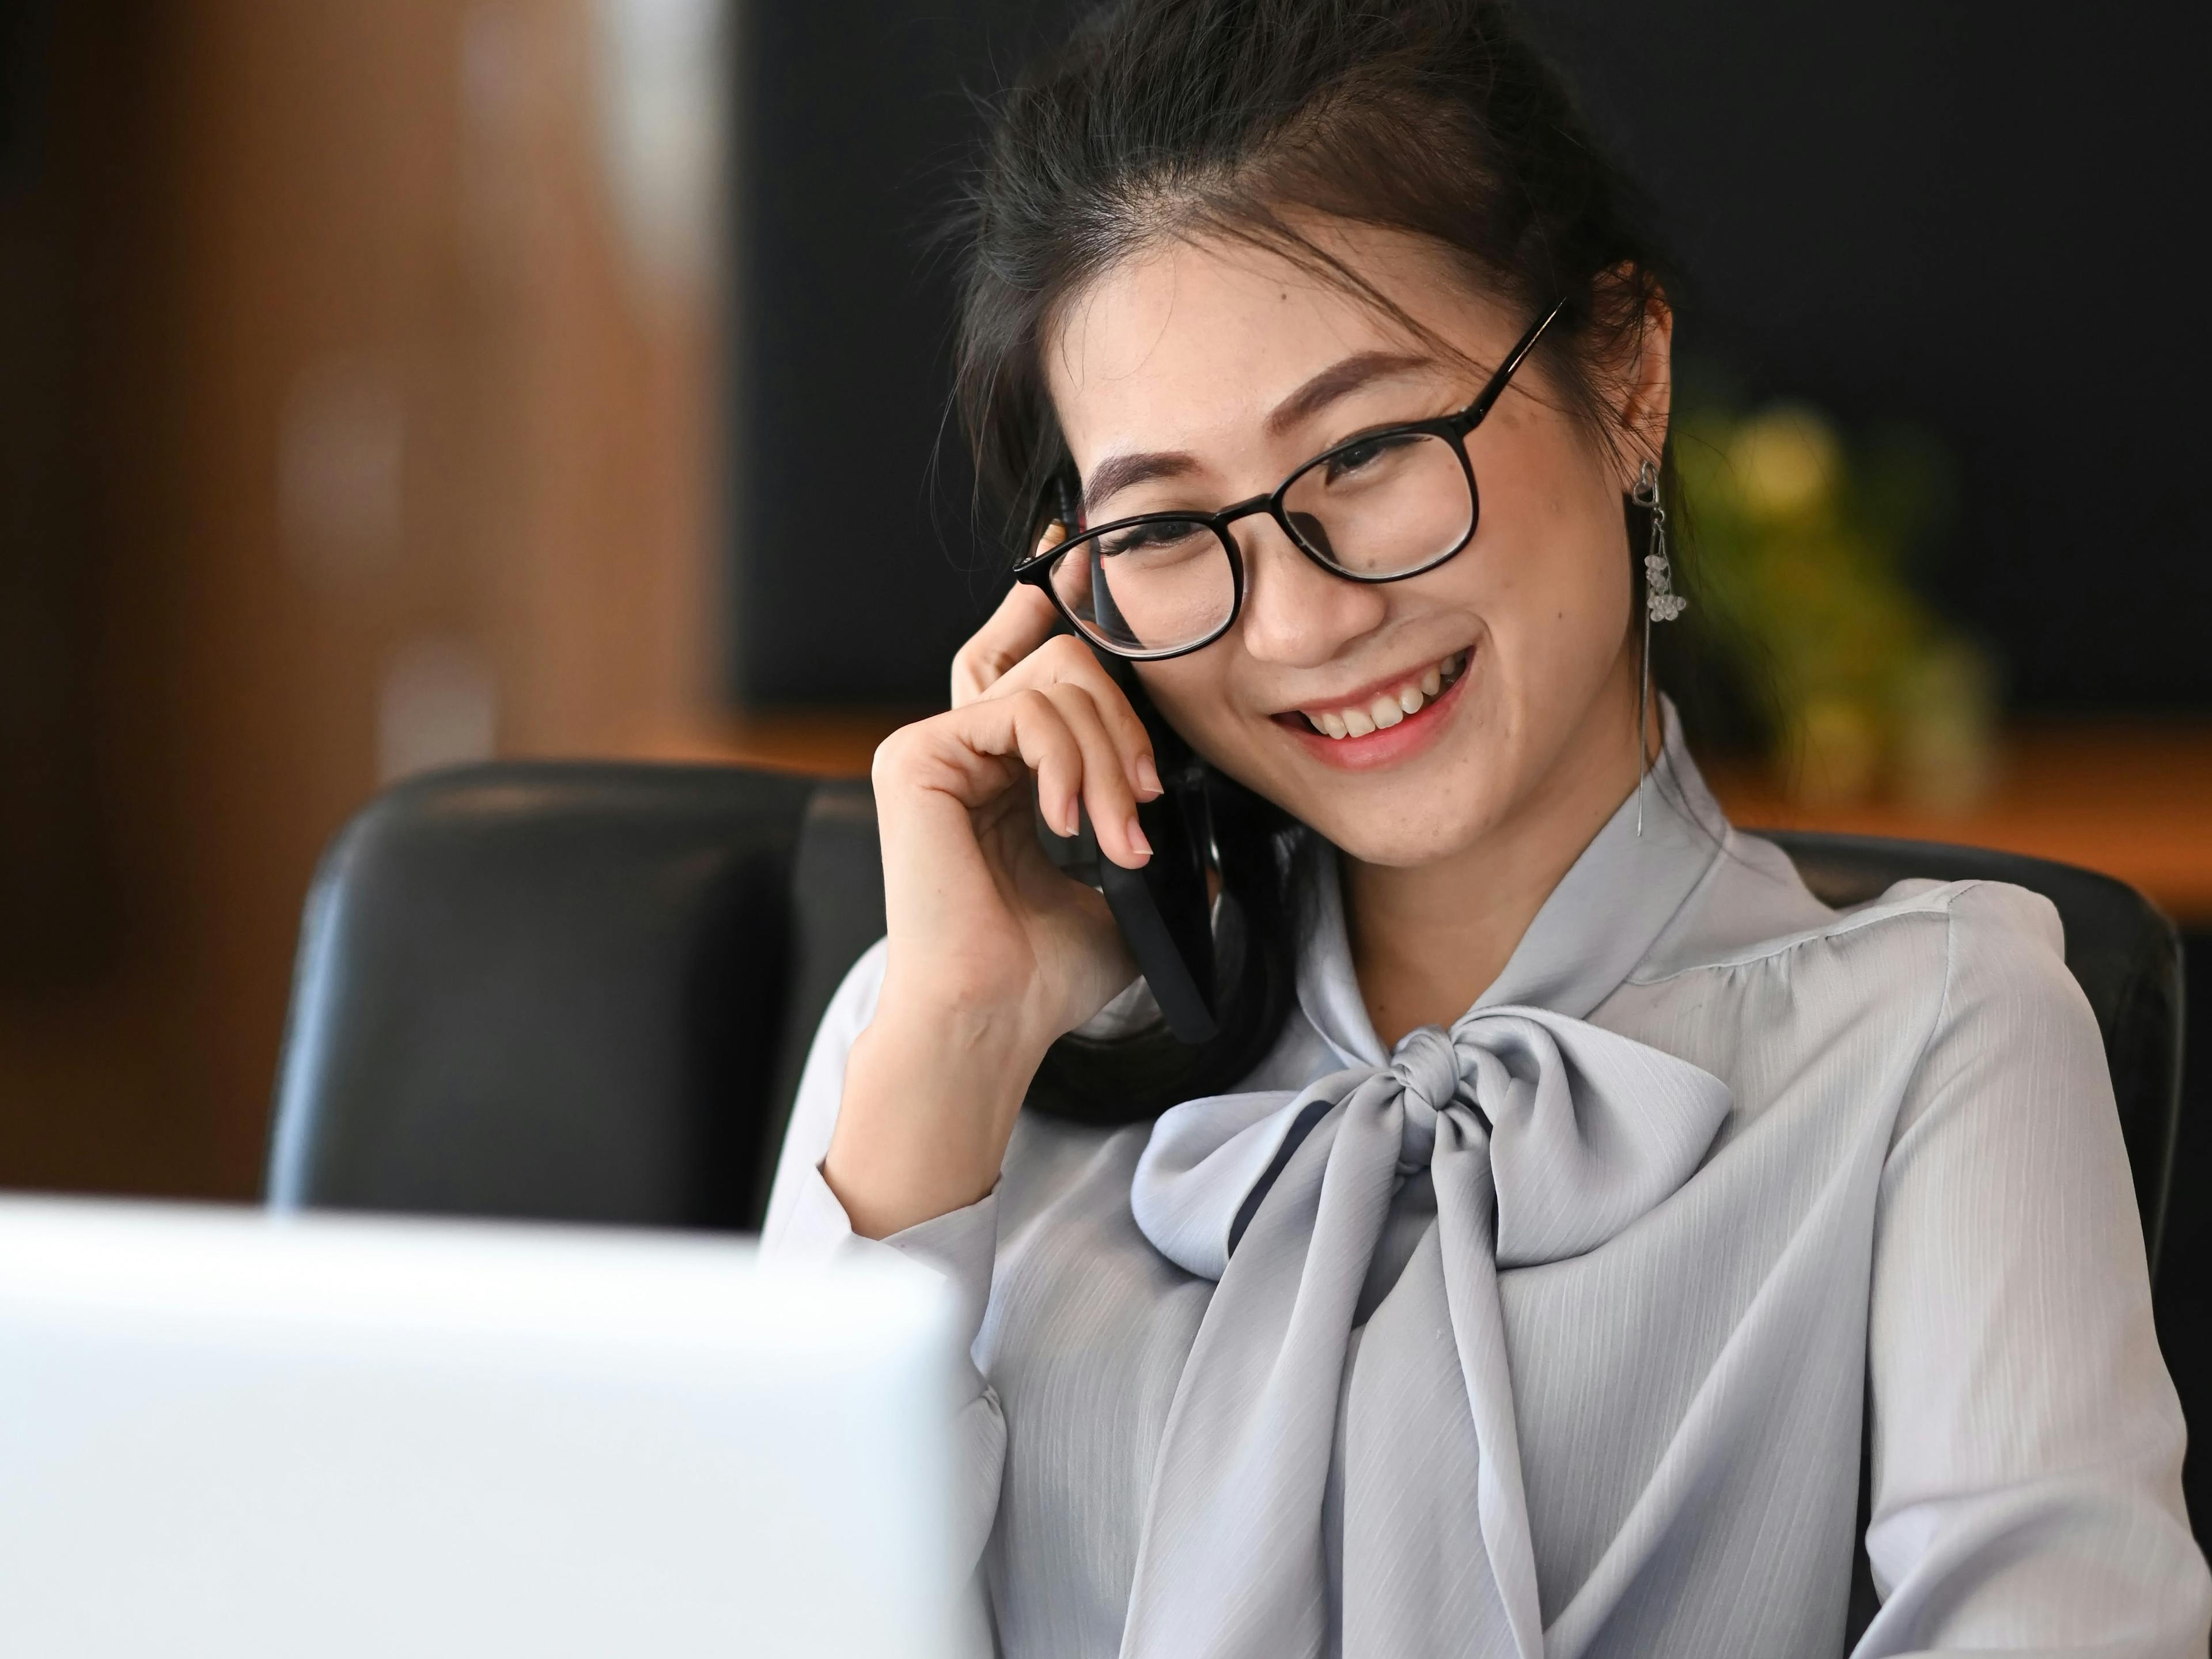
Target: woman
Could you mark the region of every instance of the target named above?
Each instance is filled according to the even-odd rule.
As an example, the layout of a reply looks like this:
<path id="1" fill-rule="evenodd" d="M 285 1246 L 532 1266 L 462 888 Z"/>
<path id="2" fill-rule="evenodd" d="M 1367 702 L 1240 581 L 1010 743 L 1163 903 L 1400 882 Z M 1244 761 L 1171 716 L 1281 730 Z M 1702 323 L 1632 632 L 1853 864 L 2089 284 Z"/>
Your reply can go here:
<path id="1" fill-rule="evenodd" d="M 1464 0 L 1122 0 L 1010 96 L 977 193 L 961 391 L 983 476 L 1023 514 L 1025 580 L 955 661 L 953 709 L 897 732 L 877 756 L 889 937 L 854 969 L 818 1034 L 782 1159 L 767 1237 L 786 1256 L 893 1255 L 946 1276 L 966 1298 L 976 1370 L 961 1421 L 965 1550 L 1008 1655 L 1816 1655 L 1841 1650 L 1864 1448 L 1879 1611 L 1857 1651 L 2204 1652 L 2209 1589 L 2179 1495 L 2184 1425 L 2154 1339 L 2142 1240 L 2099 1038 L 2045 901 L 1996 884 L 1909 883 L 1845 915 L 1813 899 L 1779 852 L 1725 823 L 1647 678 L 1648 642 L 1678 611 L 1662 527 L 1671 322 L 1657 261 L 1559 86 L 1493 5 Z M 1152 742 L 1098 654 L 1127 660 L 1156 708 L 1212 769 L 1228 1029 L 1197 1051 L 1168 1049 L 1103 902 L 1047 861 L 1032 813 L 1133 869 L 1152 856 L 1134 809 L 1162 788 Z"/>

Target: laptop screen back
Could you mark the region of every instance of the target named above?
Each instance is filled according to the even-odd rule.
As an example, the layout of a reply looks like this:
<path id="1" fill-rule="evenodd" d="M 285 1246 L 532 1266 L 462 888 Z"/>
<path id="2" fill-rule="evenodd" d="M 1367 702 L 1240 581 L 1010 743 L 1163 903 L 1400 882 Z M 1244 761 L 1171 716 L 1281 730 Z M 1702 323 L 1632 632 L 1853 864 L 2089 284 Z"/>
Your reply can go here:
<path id="1" fill-rule="evenodd" d="M 459 1223 L 305 1218 L 158 1206 L 0 1200 L 0 1651 L 50 1656 L 646 1654 L 938 1655 L 946 1650 L 951 1309 L 921 1270 L 798 1276 L 763 1270 L 742 1241 Z"/>

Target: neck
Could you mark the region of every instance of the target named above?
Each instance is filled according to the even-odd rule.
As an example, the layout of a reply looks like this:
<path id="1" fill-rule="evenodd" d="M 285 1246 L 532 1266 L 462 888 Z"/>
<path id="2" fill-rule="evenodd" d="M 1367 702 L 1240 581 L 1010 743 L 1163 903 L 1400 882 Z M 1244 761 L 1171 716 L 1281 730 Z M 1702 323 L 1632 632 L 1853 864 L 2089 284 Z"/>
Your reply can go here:
<path id="1" fill-rule="evenodd" d="M 1388 1048 L 1421 1024 L 1449 1025 L 1464 1013 L 1497 979 L 1549 895 L 1639 780 L 1635 751 L 1621 737 L 1634 728 L 1637 690 L 1634 659 L 1624 652 L 1625 672 L 1611 675 L 1579 730 L 1551 769 L 1505 817 L 1469 844 L 1441 859 L 1415 866 L 1385 866 L 1342 857 L 1342 882 L 1353 966 L 1375 1031 Z M 1655 761 L 1663 744 L 1661 715 L 1654 707 L 1645 732 L 1645 763 Z"/>

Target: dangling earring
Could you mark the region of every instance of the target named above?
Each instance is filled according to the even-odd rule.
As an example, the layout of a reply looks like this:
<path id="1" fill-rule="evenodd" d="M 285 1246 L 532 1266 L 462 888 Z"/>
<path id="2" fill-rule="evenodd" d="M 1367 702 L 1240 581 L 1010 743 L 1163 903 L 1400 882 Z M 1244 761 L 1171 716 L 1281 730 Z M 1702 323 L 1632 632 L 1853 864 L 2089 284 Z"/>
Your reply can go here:
<path id="1" fill-rule="evenodd" d="M 1647 737 L 1651 688 L 1650 645 L 1652 623 L 1676 620 L 1686 608 L 1686 599 L 1673 591 L 1666 532 L 1667 513 L 1660 499 L 1658 470 L 1650 459 L 1644 460 L 1630 496 L 1632 502 L 1649 514 L 1649 538 L 1643 561 L 1644 605 L 1639 684 L 1638 732 L 1638 770 L 1637 836 L 1643 834 L 1644 780 L 1649 769 Z"/>

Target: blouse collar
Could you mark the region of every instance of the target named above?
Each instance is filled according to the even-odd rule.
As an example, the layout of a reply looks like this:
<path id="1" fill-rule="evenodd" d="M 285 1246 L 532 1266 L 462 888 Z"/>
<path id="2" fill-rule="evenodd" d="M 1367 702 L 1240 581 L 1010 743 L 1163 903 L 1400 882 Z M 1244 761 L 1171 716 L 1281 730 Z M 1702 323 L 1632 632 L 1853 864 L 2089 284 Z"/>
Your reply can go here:
<path id="1" fill-rule="evenodd" d="M 1631 791 L 1547 899 L 1499 975 L 1472 1006 L 1532 1006 L 1583 1019 L 1634 971 L 1715 866 L 1730 836 L 1729 826 L 1686 750 L 1672 702 L 1662 697 L 1664 744 L 1643 788 L 1640 835 L 1638 791 Z M 1314 916 L 1300 963 L 1297 994 L 1306 1017 L 1345 1066 L 1386 1064 L 1389 1055 L 1375 1032 L 1353 971 L 1336 859 L 1320 859 Z"/>

